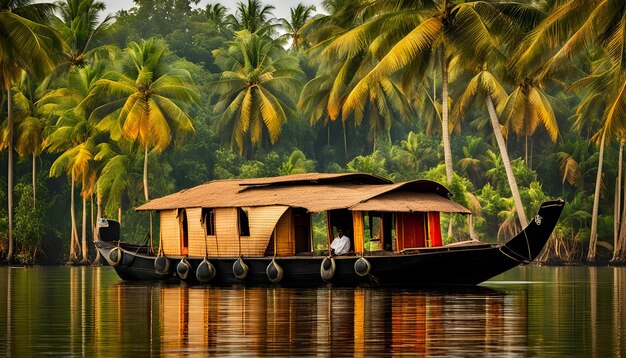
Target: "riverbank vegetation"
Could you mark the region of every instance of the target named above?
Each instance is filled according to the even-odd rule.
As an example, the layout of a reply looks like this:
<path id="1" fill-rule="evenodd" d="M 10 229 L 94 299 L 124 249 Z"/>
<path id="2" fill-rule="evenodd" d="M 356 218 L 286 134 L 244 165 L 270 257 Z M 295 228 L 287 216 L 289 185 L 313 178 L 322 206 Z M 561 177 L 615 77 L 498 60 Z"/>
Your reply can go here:
<path id="1" fill-rule="evenodd" d="M 104 3 L 93 0 L 61 0 L 54 5 L 10 0 L 0 1 L 0 101 L 2 182 L 0 218 L 0 251 L 8 262 L 92 262 L 95 218 L 103 215 L 121 221 L 124 240 L 151 240 L 152 221 L 132 210 L 145 201 L 214 179 L 243 178 L 310 172 L 367 172 L 398 181 L 426 178 L 448 184 L 458 201 L 473 211 L 471 226 L 460 216 L 444 221 L 450 240 L 478 238 L 484 241 L 503 240 L 527 224 L 543 200 L 562 197 L 568 204 L 541 260 L 552 263 L 626 263 L 626 181 L 623 177 L 623 150 L 626 133 L 626 35 L 626 3 L 585 0 L 552 0 L 521 2 L 436 0 L 407 2 L 387 0 L 323 0 L 321 8 L 294 3 L 288 18 L 276 19 L 273 7 L 256 0 L 244 0 L 231 10 L 216 2 L 200 8 L 194 0 L 161 1 L 135 0 L 132 8 L 107 17 Z"/>

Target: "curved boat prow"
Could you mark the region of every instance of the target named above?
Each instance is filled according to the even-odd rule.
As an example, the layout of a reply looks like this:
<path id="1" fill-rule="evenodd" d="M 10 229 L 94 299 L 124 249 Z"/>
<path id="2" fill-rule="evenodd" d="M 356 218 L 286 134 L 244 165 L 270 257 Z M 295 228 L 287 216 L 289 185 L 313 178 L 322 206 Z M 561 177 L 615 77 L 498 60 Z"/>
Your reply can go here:
<path id="1" fill-rule="evenodd" d="M 549 238 L 557 223 L 565 203 L 564 201 L 559 199 L 545 202 L 541 205 L 537 215 L 520 233 L 501 246 L 500 251 L 511 258 L 522 263 L 530 263 L 540 254 Z"/>

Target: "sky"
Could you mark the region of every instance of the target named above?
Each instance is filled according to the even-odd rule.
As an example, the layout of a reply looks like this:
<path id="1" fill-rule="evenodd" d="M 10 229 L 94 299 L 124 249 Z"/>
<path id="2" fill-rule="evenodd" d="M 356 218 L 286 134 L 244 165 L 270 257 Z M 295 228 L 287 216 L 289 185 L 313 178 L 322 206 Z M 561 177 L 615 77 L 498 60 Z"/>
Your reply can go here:
<path id="1" fill-rule="evenodd" d="M 315 5 L 317 8 L 317 12 L 322 12 L 323 10 L 320 5 L 322 0 L 263 0 L 263 5 L 273 5 L 276 9 L 272 12 L 276 18 L 288 18 L 290 13 L 290 8 L 295 6 L 299 3 L 306 5 Z M 107 8 L 104 12 L 114 14 L 121 9 L 127 9 L 133 6 L 133 0 L 101 0 L 106 4 Z M 241 0 L 214 0 L 210 1 L 206 0 L 201 0 L 199 4 L 200 7 L 205 7 L 207 3 L 216 3 L 218 2 L 227 7 L 229 11 L 234 13 L 237 3 Z"/>

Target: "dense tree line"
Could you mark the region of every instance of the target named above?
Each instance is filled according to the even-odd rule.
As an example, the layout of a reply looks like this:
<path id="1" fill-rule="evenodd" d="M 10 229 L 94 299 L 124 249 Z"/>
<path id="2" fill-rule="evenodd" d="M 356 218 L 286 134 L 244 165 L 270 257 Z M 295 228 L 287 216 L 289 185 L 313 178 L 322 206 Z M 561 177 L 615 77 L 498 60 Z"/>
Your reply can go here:
<path id="1" fill-rule="evenodd" d="M 8 167 L 0 196 L 0 250 L 9 262 L 89 262 L 93 259 L 94 217 L 107 216 L 122 221 L 124 240 L 152 242 L 152 220 L 136 214 L 132 209 L 147 200 L 214 179 L 245 178 L 308 172 L 367 172 L 400 181 L 426 177 L 447 184 L 455 194 L 455 199 L 472 210 L 471 220 L 453 216 L 444 221 L 450 240 L 477 238 L 487 241 L 502 240 L 524 227 L 543 200 L 559 197 L 568 203 L 542 259 L 553 262 L 626 262 L 626 183 L 622 178 L 626 113 L 626 70 L 624 33 L 626 4 L 591 0 L 489 1 L 432 0 L 409 2 L 324 0 L 321 9 L 300 4 L 291 8 L 289 19 L 276 19 L 273 7 L 256 0 L 244 0 L 231 10 L 216 2 L 200 8 L 197 0 L 134 0 L 133 8 L 104 17 L 105 4 L 94 0 L 65 0 L 52 4 L 7 0 L 0 3 L 0 67 L 3 167 Z"/>

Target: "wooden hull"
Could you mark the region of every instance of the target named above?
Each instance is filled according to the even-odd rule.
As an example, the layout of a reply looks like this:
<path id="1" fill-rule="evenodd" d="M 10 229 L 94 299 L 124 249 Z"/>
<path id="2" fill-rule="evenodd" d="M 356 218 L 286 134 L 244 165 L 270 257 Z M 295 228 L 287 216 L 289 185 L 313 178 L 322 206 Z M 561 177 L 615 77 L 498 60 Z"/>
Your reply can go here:
<path id="1" fill-rule="evenodd" d="M 425 248 L 399 254 L 377 255 L 364 255 L 371 265 L 369 274 L 361 277 L 355 272 L 354 265 L 361 256 L 334 256 L 336 267 L 334 275 L 328 282 L 339 285 L 415 286 L 476 285 L 521 264 L 532 262 L 539 254 L 553 231 L 564 205 L 563 201 L 550 201 L 542 205 L 536 218 L 524 230 L 504 244 L 474 243 L 456 246 L 452 245 L 435 248 Z M 158 274 L 154 267 L 156 256 L 137 252 L 136 247 L 126 247 L 120 244 L 123 254 L 120 262 L 114 266 L 117 273 L 124 280 L 131 280 L 179 282 L 175 267 L 183 257 L 169 257 L 171 263 L 169 273 L 164 275 Z M 236 278 L 233 272 L 233 265 L 238 257 L 207 257 L 216 270 L 216 275 L 209 283 L 218 285 L 241 284 L 272 284 L 266 273 L 266 269 L 273 257 L 242 257 L 249 268 L 247 276 L 243 279 Z M 325 256 L 292 256 L 275 258 L 284 273 L 280 285 L 298 286 L 305 285 L 318 285 L 326 283 L 321 277 L 320 269 Z M 104 258 L 109 257 L 109 251 L 118 248 L 117 244 L 100 241 L 95 243 Z M 197 282 L 195 275 L 196 270 L 203 258 L 187 258 L 191 266 L 188 282 Z"/>

